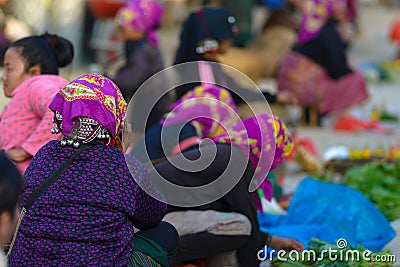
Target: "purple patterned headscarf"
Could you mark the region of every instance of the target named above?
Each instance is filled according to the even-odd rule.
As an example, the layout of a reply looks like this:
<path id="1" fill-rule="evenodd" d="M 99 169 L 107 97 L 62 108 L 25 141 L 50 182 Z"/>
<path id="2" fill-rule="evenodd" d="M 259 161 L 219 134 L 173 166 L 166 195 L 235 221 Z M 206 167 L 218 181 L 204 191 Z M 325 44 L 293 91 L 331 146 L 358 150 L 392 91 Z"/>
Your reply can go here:
<path id="1" fill-rule="evenodd" d="M 332 15 L 337 13 L 346 11 L 345 0 L 309 0 L 305 2 L 305 6 L 303 11 L 299 33 L 298 42 L 300 45 L 316 37 L 320 32 L 328 20 Z"/>
<path id="2" fill-rule="evenodd" d="M 62 115 L 62 126 L 61 131 L 64 136 L 69 136 L 75 118 L 84 117 L 90 118 L 107 128 L 110 133 L 112 138 L 116 138 L 123 127 L 126 111 L 126 103 L 119 89 L 116 84 L 106 77 L 98 74 L 86 74 L 74 80 L 56 94 L 50 104 L 49 108 L 54 111 Z"/>
<path id="3" fill-rule="evenodd" d="M 239 118 L 237 108 L 229 92 L 221 87 L 213 86 L 206 87 L 198 86 L 188 92 L 177 101 L 170 107 L 171 113 L 169 113 L 165 121 L 163 121 L 163 125 L 171 125 L 183 122 L 187 122 L 194 121 L 198 122 L 203 126 L 200 138 L 210 138 L 221 134 L 225 132 L 225 130 L 233 126 Z"/>
<path id="4" fill-rule="evenodd" d="M 269 171 L 273 170 L 286 158 L 290 155 L 293 149 L 293 144 L 286 126 L 280 119 L 272 115 L 266 114 L 258 114 L 239 122 L 228 131 L 228 133 L 217 136 L 212 139 L 217 143 L 227 143 L 235 145 L 242 149 L 249 157 L 255 169 L 254 180 L 254 185 L 262 190 L 267 200 L 271 200 L 272 196 L 272 186 L 269 180 L 265 179 Z M 261 202 L 257 194 L 254 194 L 257 208 L 262 211 Z"/>
<path id="5" fill-rule="evenodd" d="M 147 38 L 152 44 L 156 46 L 158 45 L 156 33 L 156 29 L 161 21 L 164 10 L 163 6 L 155 0 L 132 0 L 126 4 L 117 12 L 116 19 L 116 23 L 121 26 L 133 28 L 133 29 L 147 33 Z"/>

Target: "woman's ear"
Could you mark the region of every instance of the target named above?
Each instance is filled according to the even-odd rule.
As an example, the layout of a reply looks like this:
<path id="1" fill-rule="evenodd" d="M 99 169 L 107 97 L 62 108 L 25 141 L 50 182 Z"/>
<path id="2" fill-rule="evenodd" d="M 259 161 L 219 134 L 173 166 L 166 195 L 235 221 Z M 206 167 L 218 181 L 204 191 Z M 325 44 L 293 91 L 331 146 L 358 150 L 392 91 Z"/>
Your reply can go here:
<path id="1" fill-rule="evenodd" d="M 28 73 L 31 76 L 37 76 L 41 74 L 41 69 L 40 65 L 37 64 L 29 68 Z"/>

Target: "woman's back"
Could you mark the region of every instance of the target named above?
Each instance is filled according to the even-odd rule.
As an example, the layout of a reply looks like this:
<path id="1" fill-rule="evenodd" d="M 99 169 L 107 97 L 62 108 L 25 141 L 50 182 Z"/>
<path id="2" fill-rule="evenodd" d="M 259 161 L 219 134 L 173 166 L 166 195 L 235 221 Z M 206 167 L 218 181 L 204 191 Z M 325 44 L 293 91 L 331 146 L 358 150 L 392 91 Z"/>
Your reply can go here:
<path id="1" fill-rule="evenodd" d="M 345 44 L 337 31 L 333 22 L 328 22 L 322 29 L 318 36 L 314 38 L 303 44 L 299 45 L 294 48 L 294 51 L 299 53 L 307 57 L 324 68 L 332 79 L 338 79 L 342 77 L 347 74 L 351 73 L 351 70 L 348 64 L 347 60 Z"/>
<path id="2" fill-rule="evenodd" d="M 25 216 L 22 222 L 13 252 L 10 259 L 10 266 L 26 266 L 32 263 L 48 266 L 52 265 L 121 266 L 126 264 L 132 252 L 134 245 L 132 241 L 134 233 L 134 226 L 143 229 L 154 227 L 161 221 L 165 205 L 147 195 L 137 184 L 135 180 L 140 179 L 148 179 L 148 174 L 143 165 L 133 158 L 129 160 L 129 169 L 121 152 L 112 147 L 94 143 L 94 145 L 81 153 L 53 185 L 37 199 L 33 207 Z M 62 147 L 59 141 L 51 141 L 40 150 L 32 161 L 26 172 L 25 178 L 26 187 L 20 203 L 24 205 L 28 198 L 52 172 L 59 168 L 76 150 L 72 147 Z M 129 173 L 137 175 L 134 180 Z"/>
<path id="3" fill-rule="evenodd" d="M 140 40 L 138 41 L 129 41 L 125 43 L 126 57 L 126 63 L 117 73 L 113 80 L 121 89 L 123 95 L 128 103 L 133 96 L 133 95 L 146 80 L 156 73 L 162 70 L 164 66 L 160 52 L 157 48 L 145 40 Z"/>

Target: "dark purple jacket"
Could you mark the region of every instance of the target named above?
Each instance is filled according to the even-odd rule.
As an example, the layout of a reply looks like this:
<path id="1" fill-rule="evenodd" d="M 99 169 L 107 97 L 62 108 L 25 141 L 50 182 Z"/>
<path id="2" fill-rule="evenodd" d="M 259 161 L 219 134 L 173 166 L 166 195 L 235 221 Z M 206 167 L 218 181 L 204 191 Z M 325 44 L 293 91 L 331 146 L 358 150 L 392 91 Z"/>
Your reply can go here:
<path id="1" fill-rule="evenodd" d="M 117 73 L 113 80 L 120 89 L 125 100 L 128 104 L 135 93 L 145 81 L 164 68 L 162 57 L 158 48 L 145 39 L 134 41 L 127 41 L 125 44 L 125 53 L 126 63 Z M 169 106 L 172 104 L 170 94 L 164 95 L 157 104 L 150 99 L 162 95 L 168 91 L 167 81 L 163 75 L 157 75 L 152 81 L 151 86 L 146 87 L 144 94 L 141 94 L 140 100 L 138 95 L 135 100 L 134 109 L 129 109 L 133 114 L 134 126 L 142 129 L 147 122 L 146 130 L 154 124 L 158 122 L 165 113 L 169 111 Z M 150 106 L 154 108 L 149 116 L 145 110 Z"/>
<path id="2" fill-rule="evenodd" d="M 140 229 L 147 229 L 157 226 L 162 219 L 166 211 L 166 204 L 158 201 L 151 197 L 140 188 L 136 182 L 140 180 L 147 189 L 159 195 L 152 186 L 149 180 L 149 175 L 145 167 L 133 157 L 126 158 L 131 168 L 128 169 L 124 155 L 115 148 L 96 143 L 94 147 L 84 151 L 78 156 L 71 165 L 48 190 L 37 199 L 31 210 L 27 212 L 21 224 L 16 242 L 9 261 L 9 266 L 123 266 L 127 263 L 134 247 L 132 240 L 134 233 L 134 226 Z M 25 173 L 25 190 L 21 197 L 22 206 L 37 187 L 69 158 L 76 150 L 71 147 L 61 147 L 59 141 L 51 141 L 39 150 L 33 159 Z"/>

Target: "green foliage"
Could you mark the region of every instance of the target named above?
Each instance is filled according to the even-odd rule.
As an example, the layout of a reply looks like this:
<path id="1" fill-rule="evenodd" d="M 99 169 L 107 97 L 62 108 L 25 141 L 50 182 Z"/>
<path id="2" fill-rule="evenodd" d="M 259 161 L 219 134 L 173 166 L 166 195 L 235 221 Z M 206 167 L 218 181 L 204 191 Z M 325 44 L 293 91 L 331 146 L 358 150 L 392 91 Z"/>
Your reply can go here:
<path id="1" fill-rule="evenodd" d="M 374 163 L 368 163 L 361 166 L 350 168 L 345 174 L 344 184 L 357 190 L 370 200 L 384 215 L 390 222 L 400 218 L 400 164 Z M 313 176 L 318 180 L 329 182 L 334 182 L 334 173 L 326 173 L 318 176 Z"/>
<path id="2" fill-rule="evenodd" d="M 382 164 L 367 164 L 362 166 L 353 168 L 347 171 L 345 176 L 347 177 L 345 184 L 359 191 L 372 201 L 382 213 L 386 216 L 389 221 L 393 221 L 400 217 L 400 165 Z"/>

